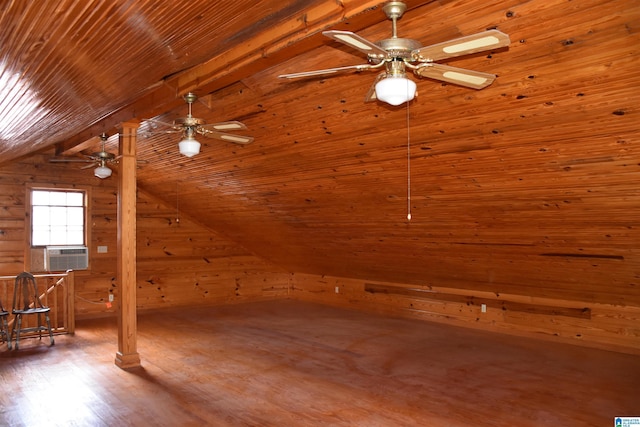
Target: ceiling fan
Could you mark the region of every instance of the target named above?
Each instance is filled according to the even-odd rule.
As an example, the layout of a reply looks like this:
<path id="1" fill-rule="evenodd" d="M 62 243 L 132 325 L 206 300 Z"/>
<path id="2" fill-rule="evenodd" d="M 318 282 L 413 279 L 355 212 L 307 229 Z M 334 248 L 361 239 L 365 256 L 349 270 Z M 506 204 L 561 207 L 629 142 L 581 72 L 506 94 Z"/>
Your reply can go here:
<path id="1" fill-rule="evenodd" d="M 92 163 L 80 169 L 86 169 L 98 165 L 94 170 L 94 175 L 99 178 L 104 179 L 112 175 L 112 170 L 106 165 L 112 163 L 116 163 L 120 156 L 117 156 L 111 153 L 105 151 L 105 144 L 108 139 L 107 135 L 104 133 L 100 135 L 101 143 L 101 151 L 92 153 L 91 155 L 85 155 L 88 159 L 74 158 L 52 158 L 48 160 L 53 163 L 59 162 L 64 163 L 77 162 Z"/>
<path id="2" fill-rule="evenodd" d="M 410 69 L 419 77 L 425 77 L 475 89 L 481 89 L 491 84 L 495 79 L 496 75 L 440 64 L 436 61 L 508 46 L 510 42 L 509 36 L 495 29 L 424 47 L 416 40 L 397 37 L 397 21 L 406 10 L 406 4 L 400 1 L 390 1 L 383 7 L 383 11 L 392 22 L 392 37 L 374 43 L 350 31 L 323 31 L 324 35 L 354 48 L 366 54 L 368 59 L 368 64 L 348 66 L 280 75 L 280 78 L 292 79 L 296 78 L 327 75 L 345 72 L 382 69 L 365 97 L 365 102 L 378 99 L 393 105 L 399 105 L 414 98 L 416 83 L 406 78 L 406 70 Z"/>
<path id="3" fill-rule="evenodd" d="M 195 139 L 196 133 L 207 137 L 243 145 L 250 144 L 254 139 L 253 137 L 226 133 L 226 131 L 233 130 L 246 130 L 247 128 L 244 124 L 238 121 L 231 121 L 209 124 L 202 119 L 193 117 L 192 112 L 192 104 L 197 100 L 197 96 L 193 93 L 188 93 L 183 97 L 188 106 L 188 113 L 186 117 L 175 119 L 172 124 L 153 119 L 148 119 L 144 121 L 147 121 L 170 129 L 167 130 L 156 130 L 141 132 L 145 134 L 164 133 L 171 134 L 175 133 L 182 134 L 183 138 L 179 143 L 179 147 L 180 153 L 188 157 L 191 157 L 199 153 L 201 144 Z"/>

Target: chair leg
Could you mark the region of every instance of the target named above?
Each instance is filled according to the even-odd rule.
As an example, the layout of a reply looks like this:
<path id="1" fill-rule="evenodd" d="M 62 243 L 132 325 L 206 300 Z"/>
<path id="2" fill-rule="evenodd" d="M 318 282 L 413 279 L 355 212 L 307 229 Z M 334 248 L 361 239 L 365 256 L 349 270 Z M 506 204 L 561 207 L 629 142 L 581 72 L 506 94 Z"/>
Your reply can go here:
<path id="1" fill-rule="evenodd" d="M 2 316 L 2 332 L 6 339 L 8 348 L 10 351 L 12 348 L 11 341 L 11 337 L 10 333 L 6 316 Z"/>
<path id="2" fill-rule="evenodd" d="M 48 313 L 46 313 L 45 316 L 46 321 L 49 334 L 50 338 L 50 345 L 54 345 L 55 343 L 51 327 L 50 322 L 50 318 Z"/>
<path id="3" fill-rule="evenodd" d="M 22 321 L 22 315 L 20 314 L 16 314 L 12 330 L 12 336 L 14 330 L 16 334 L 15 347 L 16 350 L 20 349 L 19 348 L 19 343 L 20 333 Z"/>
<path id="4" fill-rule="evenodd" d="M 42 338 L 42 326 L 41 317 L 40 313 L 37 313 L 37 329 L 40 342 Z"/>

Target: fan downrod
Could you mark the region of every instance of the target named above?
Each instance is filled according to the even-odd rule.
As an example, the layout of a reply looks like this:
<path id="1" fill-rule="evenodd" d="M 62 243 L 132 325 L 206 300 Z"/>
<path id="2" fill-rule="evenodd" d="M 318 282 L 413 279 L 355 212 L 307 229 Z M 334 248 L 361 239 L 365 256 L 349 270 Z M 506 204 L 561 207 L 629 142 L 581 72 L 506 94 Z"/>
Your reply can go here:
<path id="1" fill-rule="evenodd" d="M 410 59 L 413 50 L 421 47 L 420 42 L 412 39 L 400 38 L 397 35 L 397 20 L 403 15 L 407 8 L 406 3 L 399 1 L 391 1 L 383 6 L 383 10 L 386 15 L 392 22 L 392 37 L 388 39 L 380 40 L 377 44 L 387 51 L 392 56 L 396 58 Z"/>
<path id="2" fill-rule="evenodd" d="M 102 151 L 93 153 L 93 157 L 96 157 L 100 162 L 110 161 L 114 160 L 116 156 L 112 153 L 106 152 L 105 148 L 105 144 L 108 139 L 108 136 L 104 132 L 100 135 L 101 143 L 101 150 Z"/>
<path id="3" fill-rule="evenodd" d="M 196 94 L 189 92 L 182 97 L 188 105 L 188 114 L 186 117 L 180 118 L 174 120 L 174 124 L 179 126 L 190 127 L 195 127 L 200 126 L 205 124 L 205 121 L 203 119 L 194 117 L 192 115 L 192 105 L 198 98 Z"/>

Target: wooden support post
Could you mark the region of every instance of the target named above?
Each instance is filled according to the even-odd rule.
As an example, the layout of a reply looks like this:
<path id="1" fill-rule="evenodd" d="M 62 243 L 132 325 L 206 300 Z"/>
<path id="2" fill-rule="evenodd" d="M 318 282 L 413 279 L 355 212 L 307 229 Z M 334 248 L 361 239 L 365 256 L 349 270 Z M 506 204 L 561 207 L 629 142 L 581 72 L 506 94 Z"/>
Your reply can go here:
<path id="1" fill-rule="evenodd" d="M 136 178 L 136 135 L 139 125 L 139 121 L 130 121 L 122 124 L 119 142 L 119 153 L 121 157 L 119 161 L 118 216 L 117 247 L 117 282 L 120 289 L 120 301 L 118 311 L 118 349 L 115 360 L 115 364 L 122 369 L 140 367 L 140 358 L 137 351 L 136 266 L 136 195 L 137 191 Z"/>
<path id="2" fill-rule="evenodd" d="M 69 334 L 75 334 L 75 275 L 73 270 L 67 272 L 67 276 L 64 280 L 66 281 L 65 286 L 66 298 L 65 298 L 67 318 L 65 320 L 66 324 L 66 328 Z"/>

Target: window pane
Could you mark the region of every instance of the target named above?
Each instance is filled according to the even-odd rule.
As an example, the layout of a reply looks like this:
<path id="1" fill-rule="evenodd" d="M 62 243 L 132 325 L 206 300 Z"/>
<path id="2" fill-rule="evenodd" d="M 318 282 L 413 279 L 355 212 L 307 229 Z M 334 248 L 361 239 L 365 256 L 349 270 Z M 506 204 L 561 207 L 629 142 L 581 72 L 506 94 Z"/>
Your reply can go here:
<path id="1" fill-rule="evenodd" d="M 50 239 L 48 226 L 41 226 L 39 227 L 34 227 L 32 231 L 32 245 L 37 246 L 43 246 L 49 244 Z"/>
<path id="2" fill-rule="evenodd" d="M 67 244 L 74 245 L 80 245 L 84 244 L 84 234 L 82 230 L 77 230 L 69 229 L 66 234 L 67 240 Z"/>
<path id="3" fill-rule="evenodd" d="M 70 192 L 72 193 L 67 193 L 67 205 L 70 206 L 77 206 L 81 207 L 84 206 L 84 194 L 79 192 Z"/>
<path id="4" fill-rule="evenodd" d="M 48 207 L 44 206 L 33 206 L 32 221 L 34 227 L 38 226 L 39 227 L 48 227 L 50 215 Z"/>
<path id="5" fill-rule="evenodd" d="M 68 207 L 67 210 L 67 224 L 70 226 L 78 226 L 82 227 L 84 223 L 84 212 L 83 208 L 73 207 Z"/>
<path id="6" fill-rule="evenodd" d="M 48 205 L 49 203 L 49 193 L 51 192 L 45 191 L 38 191 L 36 190 L 32 192 L 32 204 L 35 205 Z"/>
<path id="7" fill-rule="evenodd" d="M 67 244 L 67 228 L 64 226 L 52 226 L 50 233 L 50 239 L 51 243 L 60 244 L 64 245 Z"/>
<path id="8" fill-rule="evenodd" d="M 36 246 L 57 245 L 80 245 L 85 244 L 85 215 L 84 192 L 78 191 L 61 191 L 33 190 L 31 199 L 32 203 L 32 245 Z"/>
<path id="9" fill-rule="evenodd" d="M 65 206 L 66 204 L 67 195 L 65 192 L 61 192 L 53 191 L 55 192 L 50 192 L 50 199 L 49 204 L 53 206 Z"/>
<path id="10" fill-rule="evenodd" d="M 52 226 L 63 226 L 67 224 L 67 208 L 63 207 L 56 206 L 50 208 L 50 216 L 49 221 Z"/>

